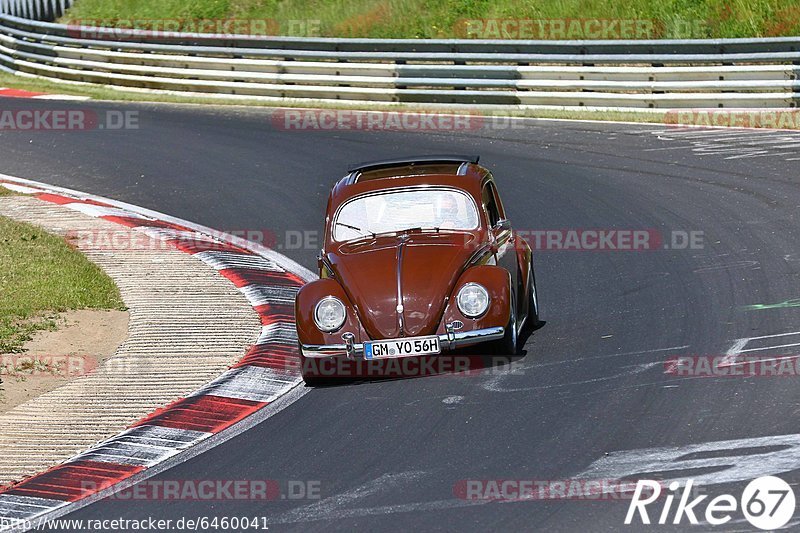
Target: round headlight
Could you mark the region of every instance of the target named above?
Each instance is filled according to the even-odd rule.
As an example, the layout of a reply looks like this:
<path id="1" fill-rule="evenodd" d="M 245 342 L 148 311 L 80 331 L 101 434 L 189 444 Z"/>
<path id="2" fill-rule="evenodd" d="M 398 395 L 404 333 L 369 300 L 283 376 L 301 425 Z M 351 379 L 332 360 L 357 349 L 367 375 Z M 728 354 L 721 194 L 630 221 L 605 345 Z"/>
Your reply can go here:
<path id="1" fill-rule="evenodd" d="M 337 298 L 332 296 L 328 296 L 319 301 L 315 308 L 314 319 L 317 326 L 322 332 L 333 332 L 340 328 L 344 323 L 346 319 L 346 312 L 344 304 Z"/>
<path id="2" fill-rule="evenodd" d="M 482 286 L 476 283 L 466 283 L 459 291 L 457 297 L 457 304 L 460 311 L 466 316 L 471 318 L 475 318 L 485 313 L 488 308 L 490 299 L 487 290 Z"/>

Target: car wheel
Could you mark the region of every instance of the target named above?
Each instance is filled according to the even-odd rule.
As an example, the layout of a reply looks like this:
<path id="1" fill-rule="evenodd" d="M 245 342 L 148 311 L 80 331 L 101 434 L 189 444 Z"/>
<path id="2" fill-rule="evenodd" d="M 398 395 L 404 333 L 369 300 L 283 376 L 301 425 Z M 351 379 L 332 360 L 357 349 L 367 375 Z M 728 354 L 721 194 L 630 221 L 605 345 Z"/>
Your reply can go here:
<path id="1" fill-rule="evenodd" d="M 531 261 L 529 266 L 528 281 L 528 315 L 526 319 L 526 326 L 532 329 L 540 325 L 539 312 L 539 307 L 538 294 L 536 288 L 536 283 L 535 274 L 532 261 Z"/>
<path id="2" fill-rule="evenodd" d="M 332 383 L 332 379 L 329 377 L 321 377 L 316 374 L 305 372 L 302 375 L 303 380 L 307 386 L 314 387 L 329 385 Z"/>

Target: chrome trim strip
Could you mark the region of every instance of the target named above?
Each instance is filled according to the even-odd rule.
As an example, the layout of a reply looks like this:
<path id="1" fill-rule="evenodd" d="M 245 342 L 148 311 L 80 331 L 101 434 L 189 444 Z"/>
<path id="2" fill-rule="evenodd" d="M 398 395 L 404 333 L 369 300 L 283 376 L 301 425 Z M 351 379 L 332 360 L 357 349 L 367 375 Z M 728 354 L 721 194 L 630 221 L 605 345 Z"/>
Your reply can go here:
<path id="1" fill-rule="evenodd" d="M 504 230 L 497 235 L 495 243 L 498 249 L 496 255 L 498 259 L 502 258 L 508 251 L 511 247 L 512 234 L 511 230 Z"/>
<path id="2" fill-rule="evenodd" d="M 489 244 L 481 244 L 473 253 L 467 261 L 466 260 L 465 266 L 462 271 L 462 274 L 468 268 L 477 264 L 478 264 L 478 260 L 483 258 L 484 256 L 489 255 L 494 256 L 491 252 Z"/>
<path id="3" fill-rule="evenodd" d="M 451 335 L 445 334 L 438 335 L 442 349 L 454 349 L 465 345 L 502 339 L 505 333 L 505 327 L 498 326 L 463 332 L 455 332 Z M 348 347 L 346 344 L 319 345 L 301 344 L 303 356 L 309 358 L 317 358 L 341 356 L 346 356 Z M 363 357 L 364 351 L 364 347 L 363 343 L 356 343 L 352 345 L 354 355 Z"/>
<path id="4" fill-rule="evenodd" d="M 398 323 L 398 330 L 401 337 L 405 337 L 404 324 L 404 311 L 402 285 L 402 269 L 403 249 L 408 239 L 407 235 L 402 236 L 398 245 L 396 257 L 397 268 L 396 269 L 397 297 L 397 304 L 396 308 Z"/>
<path id="5" fill-rule="evenodd" d="M 304 356 L 308 358 L 315 358 L 333 356 L 342 356 L 347 354 L 347 344 L 318 345 L 302 344 L 301 349 Z M 353 344 L 354 354 L 359 355 L 363 355 L 363 344 Z"/>

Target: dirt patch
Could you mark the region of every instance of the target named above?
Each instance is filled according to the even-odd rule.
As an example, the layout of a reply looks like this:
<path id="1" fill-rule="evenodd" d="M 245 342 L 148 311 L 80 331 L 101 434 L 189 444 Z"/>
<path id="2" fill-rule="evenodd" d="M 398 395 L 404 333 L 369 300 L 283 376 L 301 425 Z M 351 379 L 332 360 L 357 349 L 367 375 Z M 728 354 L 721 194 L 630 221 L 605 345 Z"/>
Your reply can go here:
<path id="1" fill-rule="evenodd" d="M 127 338 L 129 313 L 124 311 L 78 310 L 60 314 L 59 327 L 56 331 L 39 331 L 25 345 L 26 352 L 19 354 L 0 354 L 0 414 L 44 393 L 55 389 L 71 380 L 96 368 L 113 355 L 121 343 Z"/>

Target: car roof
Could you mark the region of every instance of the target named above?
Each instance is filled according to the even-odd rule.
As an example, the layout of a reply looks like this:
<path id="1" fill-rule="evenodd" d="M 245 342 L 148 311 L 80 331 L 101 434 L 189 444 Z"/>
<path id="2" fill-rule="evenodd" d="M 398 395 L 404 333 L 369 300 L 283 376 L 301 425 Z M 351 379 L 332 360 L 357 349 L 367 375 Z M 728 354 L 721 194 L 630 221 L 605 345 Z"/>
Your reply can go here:
<path id="1" fill-rule="evenodd" d="M 402 167 L 419 165 L 440 164 L 456 164 L 471 163 L 476 164 L 479 162 L 480 156 L 475 155 L 471 156 L 447 154 L 449 155 L 436 155 L 418 156 L 395 159 L 381 160 L 353 165 L 348 169 L 349 175 L 353 176 L 380 169 L 389 169 L 395 167 Z"/>
<path id="2" fill-rule="evenodd" d="M 481 186 L 489 171 L 478 164 L 479 156 L 445 155 L 434 155 L 369 162 L 351 166 L 346 176 L 337 182 L 331 193 L 330 211 L 334 212 L 340 205 L 351 198 L 365 193 L 395 188 L 432 185 L 455 187 L 470 193 L 479 203 L 481 195 Z"/>

